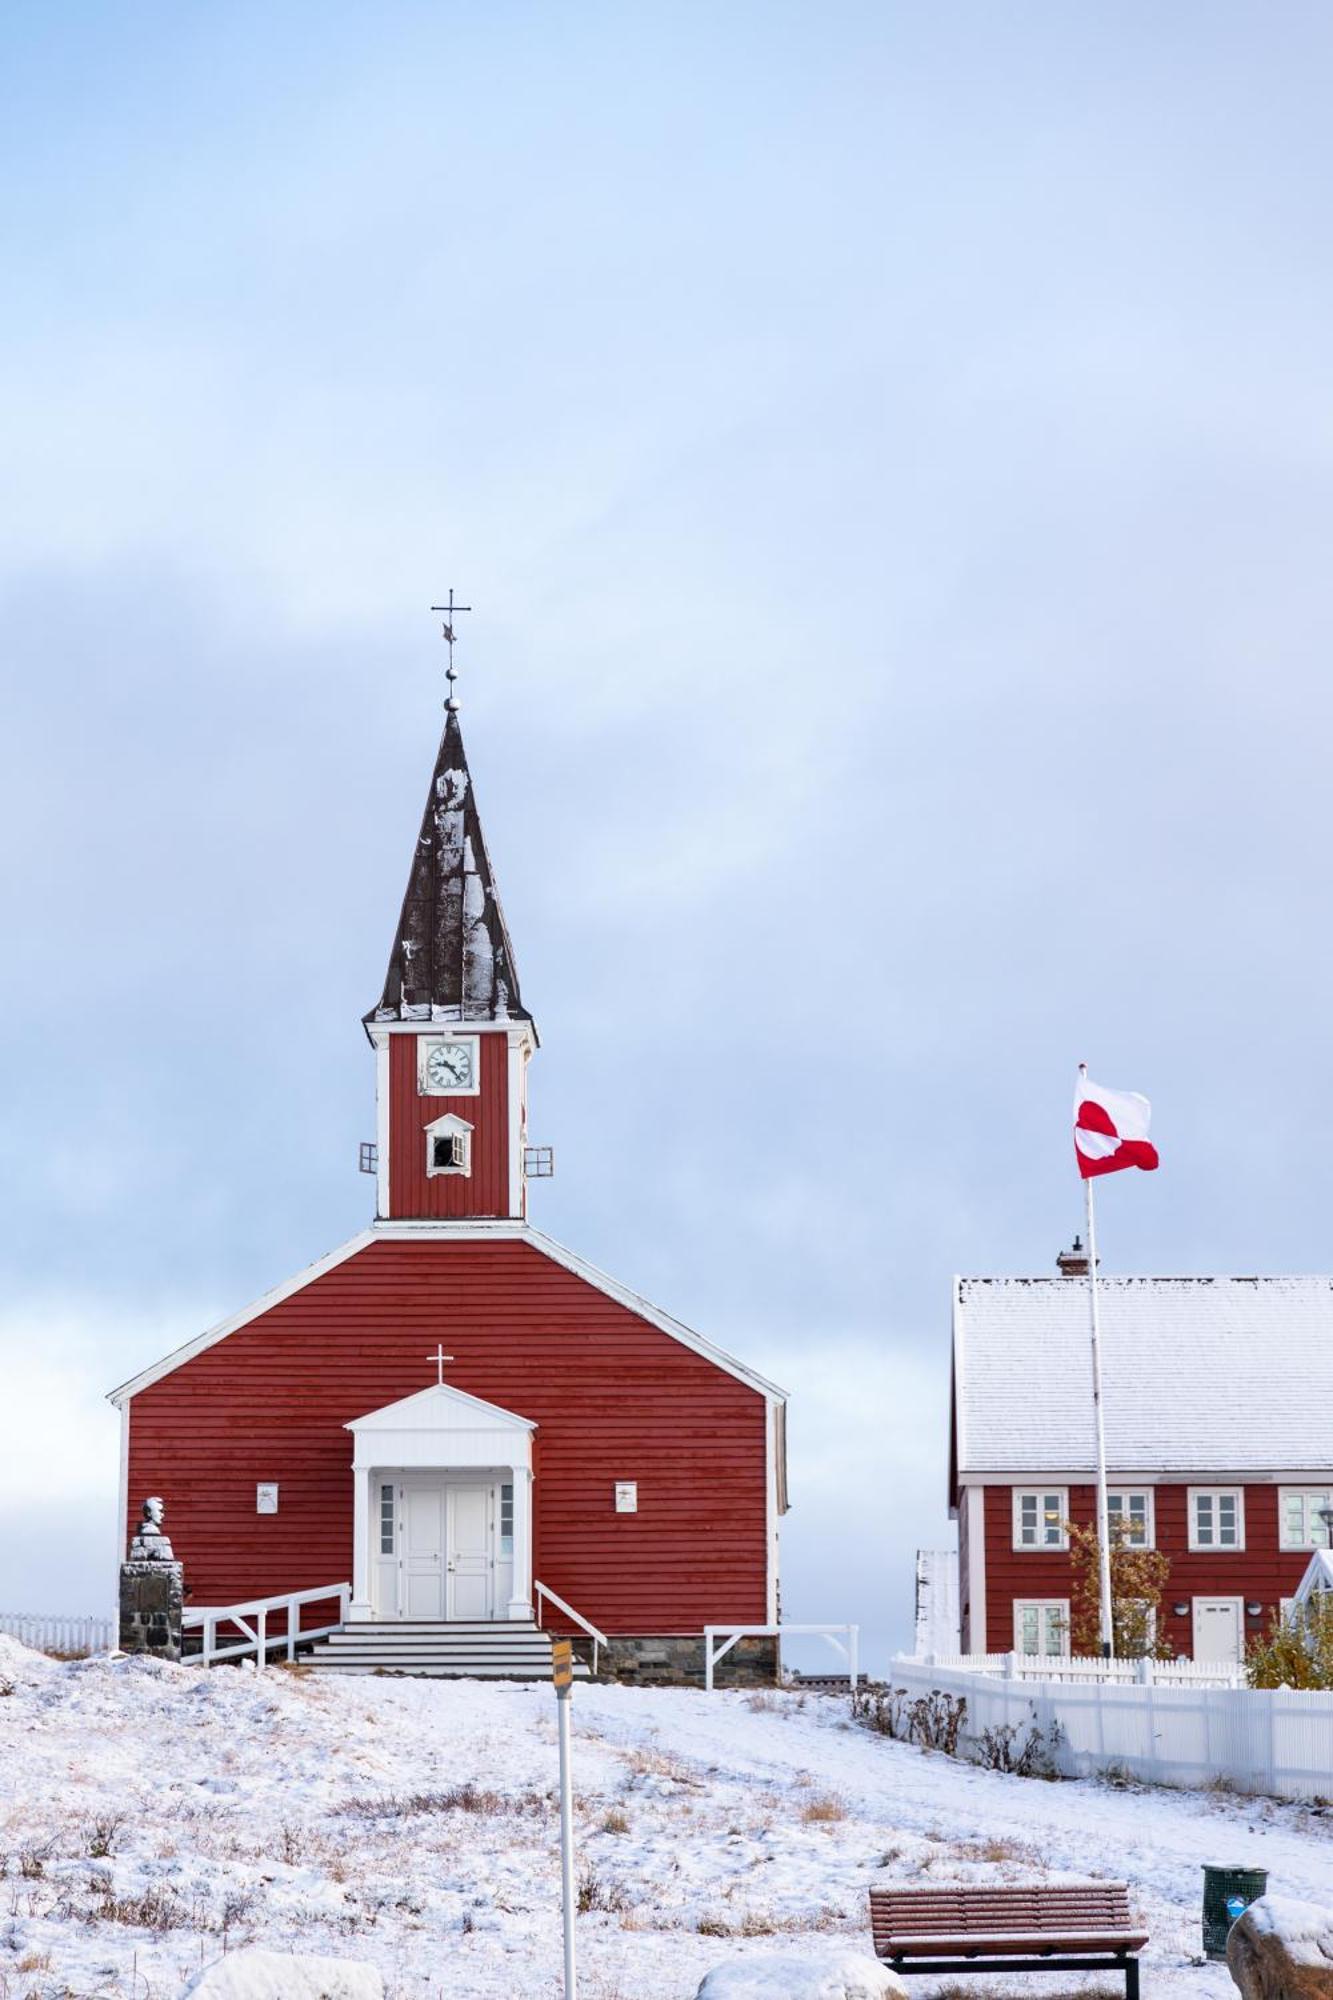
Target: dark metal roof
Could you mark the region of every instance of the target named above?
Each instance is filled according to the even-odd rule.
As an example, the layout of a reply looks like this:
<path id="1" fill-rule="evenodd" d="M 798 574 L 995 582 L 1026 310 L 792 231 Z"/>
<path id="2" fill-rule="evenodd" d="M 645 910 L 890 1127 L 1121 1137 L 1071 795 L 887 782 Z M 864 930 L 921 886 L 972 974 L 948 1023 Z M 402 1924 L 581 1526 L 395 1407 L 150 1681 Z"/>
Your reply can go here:
<path id="1" fill-rule="evenodd" d="M 531 1019 L 521 1002 L 516 967 L 483 836 L 456 710 L 447 715 L 381 999 L 364 1018 L 368 1023 L 405 1020 L 490 1021 Z"/>

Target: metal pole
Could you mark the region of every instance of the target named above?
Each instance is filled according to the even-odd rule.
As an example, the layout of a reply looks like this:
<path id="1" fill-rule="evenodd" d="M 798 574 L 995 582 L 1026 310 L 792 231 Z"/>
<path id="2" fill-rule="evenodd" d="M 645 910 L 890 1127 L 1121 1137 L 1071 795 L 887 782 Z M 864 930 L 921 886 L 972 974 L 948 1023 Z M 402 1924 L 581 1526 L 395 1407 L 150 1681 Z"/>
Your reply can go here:
<path id="1" fill-rule="evenodd" d="M 1096 1501 L 1099 1556 L 1100 1633 L 1102 1655 L 1107 1659 L 1114 1658 L 1114 1636 L 1104 1415 L 1101 1374 L 1096 1239 L 1092 1179 L 1084 1178 L 1088 1262 L 1092 1369 L 1096 1448 Z"/>
<path id="2" fill-rule="evenodd" d="M 573 1847 L 573 1809 L 570 1743 L 572 1686 L 557 1687 L 560 1784 L 561 1857 L 564 1955 L 564 2000 L 576 2000 L 577 1990 L 575 1955 L 575 1916 L 576 1908 Z"/>

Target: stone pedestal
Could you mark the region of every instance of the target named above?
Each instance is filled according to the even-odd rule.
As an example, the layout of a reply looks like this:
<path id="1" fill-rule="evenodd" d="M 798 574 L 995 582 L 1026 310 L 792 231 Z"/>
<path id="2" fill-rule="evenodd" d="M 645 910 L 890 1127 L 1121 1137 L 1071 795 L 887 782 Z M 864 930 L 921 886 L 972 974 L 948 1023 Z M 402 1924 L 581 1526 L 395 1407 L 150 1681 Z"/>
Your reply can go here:
<path id="1" fill-rule="evenodd" d="M 122 1652 L 148 1654 L 173 1661 L 181 1659 L 183 1592 L 183 1565 L 177 1561 L 131 1560 L 121 1564 L 119 1596 L 119 1647 Z"/>
<path id="2" fill-rule="evenodd" d="M 599 1673 L 603 1678 L 640 1685 L 704 1685 L 704 1639 L 700 1636 L 614 1637 L 600 1651 Z M 714 1683 L 719 1687 L 774 1687 L 779 1677 L 778 1639 L 773 1636 L 750 1635 L 739 1640 L 718 1665 Z"/>

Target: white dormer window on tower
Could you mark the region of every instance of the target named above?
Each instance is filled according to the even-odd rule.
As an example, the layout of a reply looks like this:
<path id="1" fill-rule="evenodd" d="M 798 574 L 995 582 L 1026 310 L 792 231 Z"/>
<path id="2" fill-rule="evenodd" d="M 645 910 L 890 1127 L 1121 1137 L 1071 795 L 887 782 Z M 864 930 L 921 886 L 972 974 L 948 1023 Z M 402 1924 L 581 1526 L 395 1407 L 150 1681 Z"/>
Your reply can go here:
<path id="1" fill-rule="evenodd" d="M 449 1113 L 430 1123 L 425 1130 L 427 1154 L 426 1169 L 428 1177 L 444 1175 L 470 1175 L 471 1161 L 472 1125 L 455 1114 Z"/>

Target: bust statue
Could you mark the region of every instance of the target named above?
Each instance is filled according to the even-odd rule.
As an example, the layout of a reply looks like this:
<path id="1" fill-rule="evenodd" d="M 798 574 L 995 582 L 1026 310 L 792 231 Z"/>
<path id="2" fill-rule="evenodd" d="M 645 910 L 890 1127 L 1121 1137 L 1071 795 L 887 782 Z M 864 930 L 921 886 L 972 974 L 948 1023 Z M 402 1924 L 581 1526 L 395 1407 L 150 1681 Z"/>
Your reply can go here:
<path id="1" fill-rule="evenodd" d="M 174 1554 L 170 1540 L 163 1527 L 164 1503 L 160 1496 L 151 1496 L 144 1501 L 140 1520 L 129 1550 L 129 1560 L 134 1561 L 159 1561 L 166 1562 L 174 1560 Z"/>

